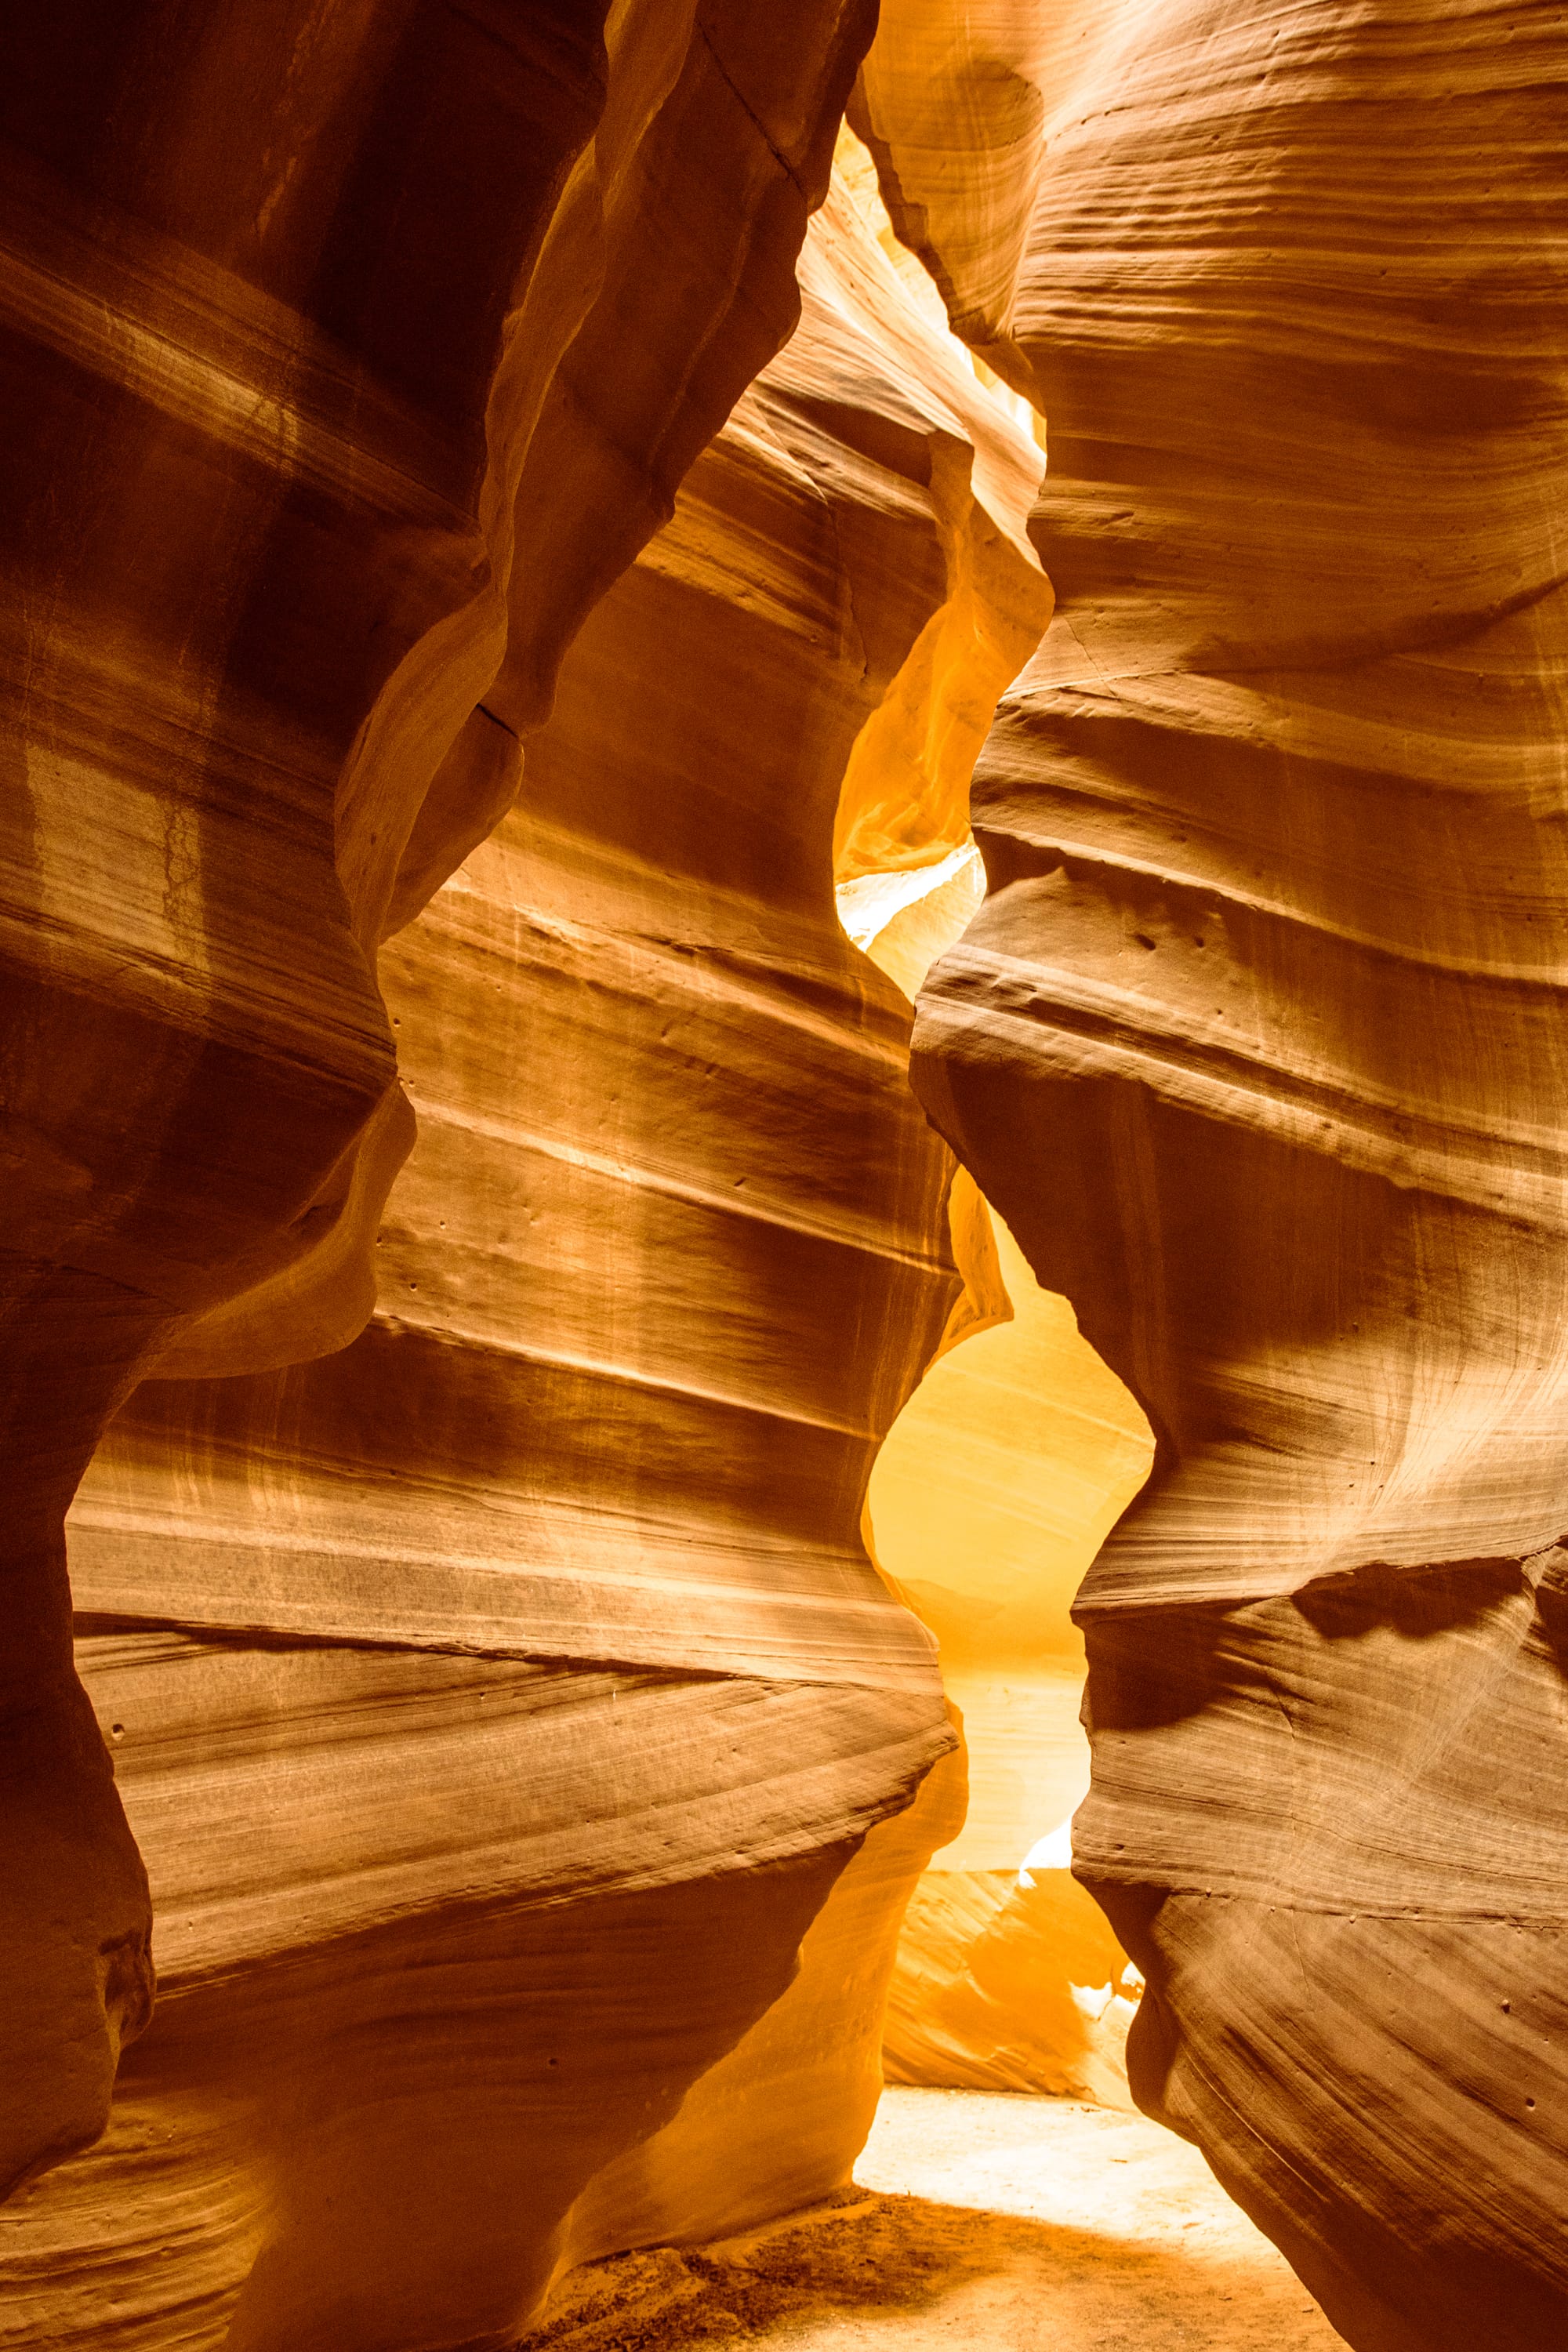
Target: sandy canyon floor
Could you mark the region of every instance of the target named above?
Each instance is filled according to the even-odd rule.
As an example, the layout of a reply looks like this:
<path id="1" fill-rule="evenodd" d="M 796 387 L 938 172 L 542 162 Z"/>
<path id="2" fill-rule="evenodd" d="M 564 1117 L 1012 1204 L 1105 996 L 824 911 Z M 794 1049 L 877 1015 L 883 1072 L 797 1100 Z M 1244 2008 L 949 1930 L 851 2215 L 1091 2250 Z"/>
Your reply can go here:
<path id="1" fill-rule="evenodd" d="M 568 2280 L 547 2322 L 527 2343 L 573 2352 L 651 2352 L 716 2340 L 762 2343 L 786 2352 L 1327 2352 L 1342 2344 L 1281 2259 L 1220 2189 L 1197 2152 L 1142 2118 L 1058 2100 L 898 2088 L 887 2091 L 852 2193 L 748 2237 L 695 2250 L 661 2249 L 586 2267 Z"/>

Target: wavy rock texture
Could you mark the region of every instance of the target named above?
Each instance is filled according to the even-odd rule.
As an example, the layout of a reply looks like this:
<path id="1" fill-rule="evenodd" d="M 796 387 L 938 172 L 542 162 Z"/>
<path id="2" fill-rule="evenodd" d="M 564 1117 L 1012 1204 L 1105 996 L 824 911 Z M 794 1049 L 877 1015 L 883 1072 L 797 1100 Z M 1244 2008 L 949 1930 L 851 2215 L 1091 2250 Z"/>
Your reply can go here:
<path id="1" fill-rule="evenodd" d="M 562 2266 L 625 2245 L 745 2226 L 840 2184 L 869 2126 L 898 1919 L 921 1866 L 962 1817 L 960 1776 L 929 1636 L 885 1590 L 859 1539 L 866 1482 L 879 1443 L 963 1307 L 947 1239 L 951 1160 L 908 1088 L 909 1005 L 843 936 L 834 908 L 835 840 L 884 840 L 931 861 L 1001 684 L 1042 627 L 1049 604 L 1021 526 L 1038 462 L 910 299 L 847 186 L 832 194 L 802 258 L 803 326 L 691 470 L 673 519 L 585 620 L 563 664 L 552 718 L 529 738 L 523 797 L 380 956 L 380 982 L 420 1136 L 379 1223 L 379 1310 L 358 1340 L 317 1362 L 217 1378 L 150 1378 L 121 1410 L 79 1493 L 69 1530 L 84 1664 L 153 1881 L 163 1994 L 103 2144 L 24 2194 L 13 2221 L 5 2340 L 294 2352 L 510 2344 Z M 530 581 L 483 718 L 510 742 L 535 709 Z"/>
<path id="2" fill-rule="evenodd" d="M 179 1374 L 265 1370 L 343 1344 L 369 1314 L 376 1214 L 413 1130 L 371 958 L 514 797 L 517 746 L 478 706 L 504 659 L 531 722 L 544 716 L 555 664 L 588 608 L 669 510 L 675 483 L 795 318 L 795 259 L 873 11 L 861 0 L 820 0 L 781 28 L 722 0 L 452 7 L 429 0 L 197 12 L 153 0 L 115 13 L 72 1 L 8 12 L 0 41 L 0 299 L 5 303 L 4 914 L 7 1004 L 4 1659 L 0 1832 L 11 1906 L 0 1953 L 1 2190 L 101 2126 L 118 2045 L 144 2021 L 151 1995 L 146 1886 L 71 1660 L 60 1519 L 103 1424 L 153 1361 Z"/>
<path id="3" fill-rule="evenodd" d="M 1077 1832 L 1078 1863 L 1151 1980 L 1129 2054 L 1140 2099 L 1194 2137 L 1363 2352 L 1556 2344 L 1568 2319 L 1563 2005 L 1562 1587 L 1564 1229 L 1563 1008 L 1564 617 L 1553 487 L 1562 478 L 1564 26 L 1550 7 L 1190 5 L 1071 11 L 1047 79 L 1027 40 L 893 0 L 888 38 L 940 77 L 1037 90 L 1045 144 L 1026 169 L 1001 118 L 965 118 L 984 164 L 931 152 L 923 105 L 872 68 L 868 126 L 896 202 L 923 202 L 962 317 L 972 300 L 1049 418 L 1051 468 L 1032 530 L 1059 600 L 1042 653 L 1007 700 L 975 782 L 989 900 L 923 995 L 915 1075 L 933 1116 L 1155 1429 L 1156 1469 L 1084 1587 L 1096 1785 Z"/>

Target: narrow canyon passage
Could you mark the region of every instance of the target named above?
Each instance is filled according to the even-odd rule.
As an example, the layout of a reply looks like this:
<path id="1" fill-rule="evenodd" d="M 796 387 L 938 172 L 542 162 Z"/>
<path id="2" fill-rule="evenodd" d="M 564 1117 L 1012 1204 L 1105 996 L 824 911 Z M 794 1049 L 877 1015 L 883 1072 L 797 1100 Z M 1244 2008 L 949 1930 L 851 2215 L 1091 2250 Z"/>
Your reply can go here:
<path id="1" fill-rule="evenodd" d="M 1568 16 L 1544 0 L 16 0 L 0 23 L 0 2352 L 658 2352 L 722 2338 L 821 2352 L 979 2344 L 1000 2352 L 1558 2352 L 1568 2337 Z"/>

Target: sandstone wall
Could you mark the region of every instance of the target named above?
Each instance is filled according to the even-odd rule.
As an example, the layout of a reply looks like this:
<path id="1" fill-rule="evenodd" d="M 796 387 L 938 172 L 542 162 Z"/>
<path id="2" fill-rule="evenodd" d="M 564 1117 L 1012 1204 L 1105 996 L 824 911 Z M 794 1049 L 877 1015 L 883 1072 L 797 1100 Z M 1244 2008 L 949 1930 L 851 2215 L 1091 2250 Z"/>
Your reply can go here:
<path id="1" fill-rule="evenodd" d="M 4 1576 L 0 1578 L 0 2189 L 18 2189 L 3 2327 L 15 2340 L 242 2352 L 509 2345 L 560 2267 L 612 2246 L 742 2226 L 843 2178 L 875 2097 L 879 2027 L 904 1895 L 963 1801 L 931 1641 L 879 1580 L 861 1541 L 872 1458 L 920 1375 L 965 1332 L 1027 1341 L 987 1285 L 983 1203 L 921 1121 L 900 990 L 974 908 L 964 787 L 997 696 L 1050 609 L 1023 520 L 1048 420 L 1051 469 L 1029 532 L 1059 604 L 992 733 L 976 780 L 988 898 L 921 996 L 921 1096 L 1045 1292 L 1138 1400 L 1155 1471 L 1082 1591 L 1096 1776 L 1077 1858 L 1150 1989 L 1129 2047 L 1141 2098 L 1199 2142 L 1363 2352 L 1556 2342 L 1568 2300 L 1561 2124 L 1563 25 L 1546 0 L 889 0 L 851 108 L 908 254 L 889 253 L 851 149 L 804 255 L 840 113 L 870 35 L 868 0 L 760 11 L 737 0 L 15 9 L 0 30 L 5 960 Z M 991 1861 L 929 1901 L 932 1972 L 910 2043 L 999 2061 L 1047 1937 L 1055 1968 L 1100 1934 L 1058 1906 L 1054 1848 L 999 1903 Z M 1013 1662 L 1050 1651 L 975 1559 L 911 1578 L 983 1716 Z M 978 375 L 928 315 L 911 253 L 981 362 Z M 1004 1785 L 976 1739 L 977 1838 Z"/>
<path id="2" fill-rule="evenodd" d="M 1556 504 L 1563 461 L 1563 23 L 1549 6 L 1253 5 L 1243 0 L 1036 13 L 892 2 L 856 107 L 903 234 L 934 257 L 957 321 L 1047 416 L 1051 465 L 1031 530 L 1059 601 L 1041 653 L 1007 698 L 975 781 L 990 897 L 922 996 L 915 1076 L 928 1108 L 1155 1431 L 1155 1471 L 1083 1588 L 1095 1787 L 1077 1828 L 1078 1863 L 1150 1979 L 1130 2054 L 1140 2099 L 1200 2144 L 1359 2347 L 1552 2344 L 1565 2323 L 1562 1758 L 1563 600 Z"/>
<path id="3" fill-rule="evenodd" d="M 296 2352 L 510 2344 L 563 2265 L 624 2244 L 744 2226 L 838 2185 L 869 2126 L 898 1918 L 922 1863 L 960 1821 L 963 1790 L 930 1637 L 886 1591 L 859 1538 L 866 1482 L 879 1442 L 963 1307 L 948 1239 L 949 1158 L 908 1088 L 909 1004 L 843 935 L 834 904 L 836 833 L 943 856 L 950 817 L 998 690 L 1043 627 L 1049 602 L 1021 523 L 1038 463 L 915 309 L 847 191 L 834 193 L 802 258 L 803 326 L 691 469 L 673 518 L 581 622 L 543 720 L 531 535 L 520 532 L 508 650 L 466 738 L 526 743 L 521 795 L 419 913 L 439 777 L 383 916 L 378 985 L 419 1138 L 367 1230 L 380 1305 L 353 1344 L 301 1364 L 269 1361 L 305 1291 L 252 1293 L 186 1334 L 119 1410 L 79 1490 L 68 1528 L 80 1660 L 152 1879 L 161 1995 L 100 2145 L 24 2191 L 13 2211 L 2 2340 Z M 592 519 L 594 470 L 582 455 L 555 489 Z"/>
<path id="4" fill-rule="evenodd" d="M 182 1373 L 264 1369 L 342 1345 L 369 1314 L 376 1211 L 414 1131 L 372 962 L 386 922 L 406 917 L 493 823 L 517 788 L 516 747 L 477 707 L 507 657 L 541 719 L 555 664 L 586 610 L 669 509 L 675 484 L 795 317 L 795 258 L 873 12 L 825 0 L 781 29 L 721 0 L 453 8 L 433 0 L 201 10 L 156 0 L 113 11 L 75 1 L 9 13 L 0 39 L 6 377 L 5 675 L 7 1181 L 3 1822 L 11 1908 L 0 1955 L 5 2106 L 0 2184 L 15 2184 L 101 2126 L 119 2043 L 144 2022 L 151 1995 L 147 1889 L 71 1660 L 60 1519 L 103 1424 L 153 1361 Z"/>

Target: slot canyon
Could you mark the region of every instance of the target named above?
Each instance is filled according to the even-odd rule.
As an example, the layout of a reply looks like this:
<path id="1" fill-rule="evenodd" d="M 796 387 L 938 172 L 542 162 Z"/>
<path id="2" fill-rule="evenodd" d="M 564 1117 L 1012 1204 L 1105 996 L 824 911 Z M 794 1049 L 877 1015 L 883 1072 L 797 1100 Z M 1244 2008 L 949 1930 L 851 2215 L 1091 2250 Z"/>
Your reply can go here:
<path id="1" fill-rule="evenodd" d="M 1568 2305 L 1568 13 L 1543 0 L 16 0 L 0 14 L 0 2352 L 654 2352 L 720 2339 L 826 2352 L 974 2344 L 994 2352 L 1559 2352 Z"/>

